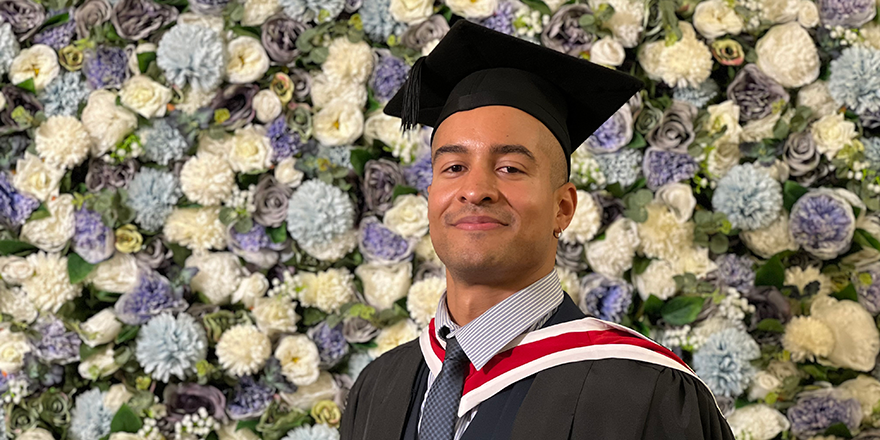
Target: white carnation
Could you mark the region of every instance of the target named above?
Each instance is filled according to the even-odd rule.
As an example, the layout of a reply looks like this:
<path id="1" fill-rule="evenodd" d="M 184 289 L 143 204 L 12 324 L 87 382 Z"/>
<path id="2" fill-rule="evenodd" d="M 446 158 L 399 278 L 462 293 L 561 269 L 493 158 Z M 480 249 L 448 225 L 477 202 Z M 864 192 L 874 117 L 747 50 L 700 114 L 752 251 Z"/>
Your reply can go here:
<path id="1" fill-rule="evenodd" d="M 22 282 L 22 288 L 28 299 L 39 311 L 55 313 L 68 301 L 75 299 L 81 295 L 82 288 L 81 284 L 71 284 L 67 269 L 67 258 L 56 253 L 46 253 L 41 251 L 27 256 L 28 261 L 35 269 L 34 275 Z"/>
<path id="2" fill-rule="evenodd" d="M 647 220 L 638 224 L 638 232 L 640 240 L 639 251 L 644 255 L 651 258 L 658 258 L 672 260 L 678 256 L 682 249 L 690 248 L 693 244 L 693 222 L 680 223 L 671 210 L 664 204 L 653 202 L 645 206 L 647 213 Z"/>
<path id="3" fill-rule="evenodd" d="M 45 204 L 51 216 L 40 219 L 28 221 L 22 226 L 20 236 L 21 240 L 28 242 L 47 252 L 60 252 L 74 235 L 75 227 L 73 196 L 69 194 L 63 194 L 48 200 Z"/>
<path id="4" fill-rule="evenodd" d="M 334 146 L 350 144 L 362 135 L 364 127 L 364 117 L 359 106 L 340 100 L 333 100 L 314 115 L 313 121 L 314 137 L 322 144 L 326 146 Z"/>
<path id="5" fill-rule="evenodd" d="M 333 40 L 329 46 L 327 58 L 321 67 L 331 80 L 349 83 L 363 84 L 367 81 L 372 73 L 374 60 L 371 47 L 364 41 L 354 43 L 345 37 L 340 37 Z"/>
<path id="6" fill-rule="evenodd" d="M 577 207 L 569 225 L 561 234 L 560 240 L 570 243 L 578 243 L 583 244 L 594 238 L 601 226 L 602 216 L 602 209 L 596 202 L 590 193 L 582 190 L 577 190 Z"/>
<path id="7" fill-rule="evenodd" d="M 561 288 L 570 296 L 575 304 L 580 304 L 581 296 L 580 280 L 576 272 L 566 267 L 557 265 L 555 267 L 560 283 Z"/>
<path id="8" fill-rule="evenodd" d="M 246 0 L 244 3 L 244 14 L 240 24 L 247 26 L 261 26 L 268 18 L 282 10 L 281 9 L 280 0 Z"/>
<path id="9" fill-rule="evenodd" d="M 367 303 L 379 310 L 391 309 L 396 301 L 406 296 L 410 288 L 412 279 L 411 275 L 412 265 L 408 261 L 389 265 L 376 263 L 367 263 L 359 265 L 354 272 L 362 281 L 364 293 Z"/>
<path id="10" fill-rule="evenodd" d="M 263 89 L 255 95 L 253 102 L 253 106 L 255 110 L 257 120 L 265 124 L 267 124 L 275 119 L 281 114 L 282 108 L 282 104 L 277 94 L 268 89 Z"/>
<path id="11" fill-rule="evenodd" d="M 434 0 L 391 0 L 389 6 L 389 12 L 395 21 L 403 22 L 409 24 L 415 24 L 423 21 L 432 15 Z"/>
<path id="12" fill-rule="evenodd" d="M 52 164 L 62 167 L 71 168 L 75 167 L 84 161 L 88 155 L 92 144 L 92 140 L 85 126 L 75 117 L 59 115 L 50 117 L 35 130 L 35 142 L 36 150 L 39 156 Z"/>
<path id="13" fill-rule="evenodd" d="M 86 278 L 86 283 L 90 284 L 99 290 L 123 294 L 132 292 L 137 286 L 139 279 L 139 271 L 137 260 L 132 254 L 116 252 L 111 258 L 99 263 Z"/>
<path id="14" fill-rule="evenodd" d="M 254 125 L 249 126 L 237 129 L 230 142 L 227 159 L 231 167 L 235 172 L 244 173 L 248 173 L 265 170 L 271 166 L 272 150 L 271 144 L 269 139 L 265 134 L 265 129 L 260 126 Z"/>
<path id="15" fill-rule="evenodd" d="M 318 378 L 314 383 L 307 385 L 298 387 L 294 393 L 280 393 L 282 400 L 290 406 L 305 411 L 310 411 L 313 406 L 318 402 L 322 400 L 333 400 L 340 390 L 338 385 L 334 379 L 332 374 L 326 371 L 321 371 Z"/>
<path id="16" fill-rule="evenodd" d="M 594 43 L 590 50 L 590 61 L 607 66 L 616 67 L 622 65 L 625 58 L 625 50 L 622 44 L 612 37 L 605 37 Z"/>
<path id="17" fill-rule="evenodd" d="M 816 144 L 818 151 L 826 156 L 829 160 L 834 159 L 837 153 L 858 136 L 854 123 L 845 119 L 843 114 L 837 112 L 823 116 L 812 124 L 810 131 L 812 137 Z"/>
<path id="18" fill-rule="evenodd" d="M 354 295 L 353 275 L 346 268 L 331 268 L 318 273 L 303 272 L 296 274 L 293 281 L 297 287 L 298 297 L 304 307 L 316 307 L 327 313 L 336 313 L 339 308 L 353 299 Z"/>
<path id="19" fill-rule="evenodd" d="M 248 308 L 252 308 L 258 298 L 262 298 L 267 292 L 269 287 L 269 283 L 265 275 L 259 272 L 255 272 L 241 280 L 236 290 L 232 293 L 231 300 L 232 303 L 241 303 Z"/>
<path id="20" fill-rule="evenodd" d="M 269 58 L 260 41 L 256 38 L 245 36 L 241 36 L 229 42 L 227 46 L 227 53 L 226 74 L 229 82 L 235 84 L 241 84 L 250 83 L 259 80 L 265 74 L 269 67 Z"/>
<path id="21" fill-rule="evenodd" d="M 673 296 L 676 292 L 676 284 L 673 278 L 676 275 L 680 275 L 668 261 L 662 260 L 653 260 L 648 266 L 643 273 L 637 275 L 633 275 L 633 283 L 643 300 L 653 295 L 664 301 Z"/>
<path id="22" fill-rule="evenodd" d="M 0 281 L 0 313 L 8 314 L 16 321 L 28 324 L 37 319 L 39 312 L 33 304 L 27 297 L 27 294 L 20 288 L 6 288 Z"/>
<path id="23" fill-rule="evenodd" d="M 172 97 L 171 89 L 164 86 L 152 80 L 149 76 L 143 75 L 135 75 L 126 81 L 119 93 L 121 103 L 142 116 L 147 119 L 164 116 L 166 112 L 166 107 Z"/>
<path id="24" fill-rule="evenodd" d="M 232 295 L 241 281 L 243 269 L 237 255 L 230 252 L 210 252 L 203 255 L 191 255 L 186 259 L 185 267 L 196 267 L 198 271 L 191 281 L 192 290 L 205 296 L 211 304 L 224 305 L 229 303 Z"/>
<path id="25" fill-rule="evenodd" d="M 27 339 L 26 334 L 22 332 L 12 332 L 10 329 L 0 328 L 0 370 L 4 373 L 18 373 L 24 365 L 24 356 L 32 350 L 31 345 Z"/>
<path id="26" fill-rule="evenodd" d="M 428 203 L 426 198 L 420 195 L 408 194 L 397 197 L 394 201 L 392 208 L 387 211 L 383 219 L 384 226 L 400 236 L 407 237 L 420 237 L 424 235 L 428 232 Z"/>
<path id="27" fill-rule="evenodd" d="M 485 18 L 491 16 L 495 10 L 498 4 L 498 0 L 446 0 L 446 4 L 454 14 L 470 19 L 476 19 Z"/>
<path id="28" fill-rule="evenodd" d="M 58 76 L 60 72 L 60 68 L 55 50 L 48 46 L 43 44 L 35 44 L 29 48 L 23 49 L 19 53 L 13 60 L 8 73 L 9 77 L 9 81 L 13 84 L 19 84 L 29 79 L 33 79 L 35 90 L 39 92 L 45 88 L 50 82 Z"/>
<path id="29" fill-rule="evenodd" d="M 446 288 L 446 279 L 437 277 L 428 277 L 413 284 L 409 290 L 407 297 L 407 308 L 413 320 L 422 328 L 426 326 L 435 315 L 440 299 Z"/>
<path id="30" fill-rule="evenodd" d="M 737 439 L 770 440 L 774 438 L 782 432 L 789 429 L 790 423 L 786 417 L 777 410 L 765 404 L 753 404 L 736 410 L 727 420 Z"/>
<path id="31" fill-rule="evenodd" d="M 764 258 L 769 258 L 778 253 L 784 250 L 797 250 L 798 246 L 794 240 L 789 228 L 788 213 L 782 212 L 771 224 L 763 228 L 749 231 L 741 231 L 740 237 L 749 249 Z"/>
<path id="32" fill-rule="evenodd" d="M 12 177 L 12 184 L 16 189 L 41 201 L 45 202 L 50 196 L 58 195 L 61 181 L 65 173 L 65 169 L 60 166 L 42 161 L 39 157 L 28 152 L 25 152 L 24 157 L 17 160 L 16 165 L 16 171 Z"/>
<path id="33" fill-rule="evenodd" d="M 328 105 L 332 102 L 339 101 L 350 104 L 358 108 L 362 108 L 366 104 L 368 97 L 367 89 L 363 85 L 349 81 L 335 80 L 327 76 L 323 71 L 320 71 L 312 76 L 311 89 L 310 97 L 315 108 L 319 109 Z"/>
<path id="34" fill-rule="evenodd" d="M 756 51 L 758 57 L 757 64 L 760 69 L 772 79 L 787 88 L 795 88 L 803 86 L 812 82 L 818 78 L 821 65 L 816 47 L 808 32 L 796 22 L 788 23 L 774 26 L 757 42 Z"/>
<path id="35" fill-rule="evenodd" d="M 717 269 L 717 265 L 708 256 L 709 249 L 704 247 L 692 247 L 684 247 L 679 250 L 674 259 L 670 261 L 676 272 L 683 273 L 689 273 L 693 274 L 698 278 L 702 278 L 706 276 L 711 272 Z"/>
<path id="36" fill-rule="evenodd" d="M 206 206 L 217 205 L 226 200 L 231 196 L 235 182 L 235 173 L 229 163 L 221 157 L 213 154 L 202 152 L 191 158 L 184 164 L 180 174 L 180 182 L 182 191 L 189 200 Z"/>
<path id="37" fill-rule="evenodd" d="M 106 90 L 98 90 L 91 93 L 88 99 L 87 104 L 83 110 L 81 120 L 93 139 L 92 150 L 92 155 L 97 157 L 103 155 L 120 142 L 130 133 L 136 129 L 138 124 L 136 115 L 124 107 L 116 105 L 116 93 Z"/>
<path id="38" fill-rule="evenodd" d="M 613 222 L 606 230 L 606 239 L 589 243 L 586 248 L 586 260 L 593 271 L 611 277 L 619 278 L 623 276 L 623 272 L 631 268 L 636 251 L 640 243 L 637 224 L 629 219 L 622 217 Z"/>
<path id="39" fill-rule="evenodd" d="M 1 288 L 4 284 L 13 285 L 19 285 L 25 280 L 31 277 L 34 272 L 34 267 L 23 257 L 11 255 L 10 256 L 0 257 L 0 278 L 5 283 L 0 283 Z"/>
<path id="40" fill-rule="evenodd" d="M 283 295 L 277 295 L 272 297 L 264 297 L 255 299 L 252 311 L 258 327 L 266 335 L 271 338 L 278 334 L 289 333 L 295 333 L 299 315 L 295 312 L 297 304 L 290 297 Z"/>
<path id="41" fill-rule="evenodd" d="M 336 235 L 331 239 L 323 243 L 301 244 L 302 249 L 312 256 L 322 261 L 334 262 L 344 257 L 356 248 L 358 243 L 358 233 L 356 229 L 352 229 Z"/>
<path id="42" fill-rule="evenodd" d="M 177 243 L 197 252 L 203 252 L 209 249 L 224 249 L 227 245 L 227 229 L 219 219 L 220 207 L 203 207 L 201 208 L 175 208 L 166 220 L 163 232 L 168 241 Z"/>
<path id="43" fill-rule="evenodd" d="M 670 46 L 666 46 L 664 41 L 648 43 L 643 47 L 638 56 L 640 62 L 650 78 L 656 80 L 661 80 L 672 87 L 697 87 L 709 77 L 713 63 L 713 59 L 709 48 L 697 38 L 693 28 L 688 22 L 680 22 L 679 25 L 682 32 L 682 38 Z"/>
<path id="44" fill-rule="evenodd" d="M 96 347 L 114 341 L 122 329 L 122 324 L 117 318 L 113 306 L 102 310 L 84 322 L 80 326 L 80 336 L 84 343 L 91 347 Z"/>
<path id="45" fill-rule="evenodd" d="M 644 0 L 589 0 L 588 3 L 594 12 L 597 10 L 601 4 L 608 4 L 614 8 L 614 13 L 607 21 L 603 22 L 603 26 L 611 31 L 615 39 L 621 43 L 626 48 L 633 48 L 639 45 L 641 41 L 641 34 L 644 29 L 643 24 L 644 20 L 645 4 Z M 563 3 L 556 0 L 555 3 Z"/>
<path id="46" fill-rule="evenodd" d="M 317 347 L 306 335 L 300 334 L 284 336 L 280 341 L 274 355 L 281 363 L 282 373 L 292 384 L 299 386 L 304 386 L 312 384 L 318 379 L 320 371 L 319 366 L 319 353 Z"/>
<path id="47" fill-rule="evenodd" d="M 737 35 L 742 31 L 744 24 L 741 18 L 737 15 L 732 6 L 722 0 L 711 0 L 698 3 L 696 6 L 693 17 L 694 26 L 699 33 L 706 38 L 711 40 L 722 36 L 726 34 Z"/>
<path id="48" fill-rule="evenodd" d="M 225 331 L 216 345 L 216 352 L 219 364 L 230 374 L 238 377 L 255 374 L 263 367 L 272 353 L 272 346 L 270 340 L 264 333 L 260 332 L 256 326 L 248 324 L 239 324 Z"/>
<path id="49" fill-rule="evenodd" d="M 404 319 L 393 325 L 382 329 L 374 341 L 376 346 L 368 350 L 368 354 L 375 359 L 394 348 L 400 345 L 410 341 L 418 337 L 419 333 L 418 325 L 412 319 Z"/>

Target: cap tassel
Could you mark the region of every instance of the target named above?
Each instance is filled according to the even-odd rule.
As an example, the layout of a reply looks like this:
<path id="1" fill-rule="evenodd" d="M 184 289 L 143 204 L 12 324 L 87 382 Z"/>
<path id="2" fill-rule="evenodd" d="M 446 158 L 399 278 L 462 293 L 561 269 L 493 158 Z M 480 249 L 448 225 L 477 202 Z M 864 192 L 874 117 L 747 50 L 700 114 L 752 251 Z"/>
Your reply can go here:
<path id="1" fill-rule="evenodd" d="M 421 84 L 421 73 L 425 57 L 424 55 L 416 60 L 409 73 L 409 77 L 404 86 L 402 108 L 402 131 L 406 131 L 416 127 L 419 113 L 419 104 Z"/>

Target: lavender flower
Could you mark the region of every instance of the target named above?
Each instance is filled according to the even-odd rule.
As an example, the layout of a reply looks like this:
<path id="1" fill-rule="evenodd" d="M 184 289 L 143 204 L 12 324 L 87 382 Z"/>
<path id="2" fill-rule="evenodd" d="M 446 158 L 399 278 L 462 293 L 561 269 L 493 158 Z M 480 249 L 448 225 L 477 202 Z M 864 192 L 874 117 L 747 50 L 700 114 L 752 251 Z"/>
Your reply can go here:
<path id="1" fill-rule="evenodd" d="M 172 173 L 152 168 L 143 168 L 132 180 L 129 185 L 128 204 L 136 213 L 136 220 L 141 227 L 150 231 L 156 231 L 161 229 L 167 217 L 182 194 L 178 180 Z"/>
<path id="2" fill-rule="evenodd" d="M 629 105 L 623 105 L 612 117 L 607 120 L 585 141 L 584 146 L 590 151 L 598 154 L 615 152 L 626 145 L 632 140 L 633 134 L 633 120 Z"/>
<path id="3" fill-rule="evenodd" d="M 740 120 L 745 122 L 764 118 L 772 113 L 774 105 L 779 101 L 788 102 L 790 97 L 783 87 L 761 71 L 756 64 L 748 64 L 741 69 L 727 88 L 727 97 L 735 102 L 740 108 Z"/>
<path id="4" fill-rule="evenodd" d="M 378 215 L 383 215 L 392 205 L 392 196 L 394 187 L 403 184 L 405 181 L 403 174 L 398 163 L 385 159 L 369 160 L 365 166 L 362 187 L 366 206 L 372 212 Z"/>
<path id="5" fill-rule="evenodd" d="M 409 240 L 396 234 L 387 228 L 375 217 L 365 217 L 361 222 L 359 230 L 359 247 L 360 251 L 366 260 L 386 264 L 396 263 L 406 260 L 411 259 L 415 245 L 415 240 Z"/>
<path id="6" fill-rule="evenodd" d="M 256 115 L 256 111 L 253 107 L 253 99 L 260 89 L 258 84 L 240 84 L 229 86 L 216 95 L 211 103 L 211 108 L 214 110 L 224 109 L 229 111 L 229 118 L 222 122 L 222 125 L 228 129 L 233 129 L 242 127 L 252 121 Z"/>
<path id="7" fill-rule="evenodd" d="M 755 272 L 752 268 L 753 262 L 747 255 L 739 256 L 735 254 L 724 254 L 719 256 L 715 261 L 717 267 L 715 275 L 721 285 L 732 287 L 741 293 L 750 290 L 754 284 Z"/>
<path id="8" fill-rule="evenodd" d="M 90 29 L 103 24 L 109 19 L 110 13 L 112 7 L 107 0 L 87 0 L 76 8 L 74 15 L 76 26 L 76 33 L 79 38 L 88 38 L 90 34 Z"/>
<path id="9" fill-rule="evenodd" d="M 79 349 L 82 342 L 77 334 L 66 330 L 63 322 L 59 319 L 52 316 L 47 316 L 40 319 L 33 329 L 39 337 L 32 340 L 33 345 L 37 356 L 40 360 L 46 363 L 52 363 L 60 365 L 66 365 L 80 360 Z"/>
<path id="10" fill-rule="evenodd" d="M 880 311 L 880 262 L 875 262 L 855 271 L 851 276 L 851 280 L 858 294 L 859 303 L 863 305 L 871 314 L 876 316 Z"/>
<path id="11" fill-rule="evenodd" d="M 101 89 L 106 87 L 115 88 L 121 87 L 126 78 L 127 68 L 127 57 L 123 48 L 108 46 L 100 46 L 95 49 L 86 52 L 83 72 L 86 76 L 90 87 L 94 90 Z"/>
<path id="12" fill-rule="evenodd" d="M 232 420 L 243 420 L 256 418 L 264 413 L 273 399 L 274 393 L 272 387 L 256 382 L 252 376 L 243 376 L 235 387 L 232 396 L 227 402 L 226 410 Z"/>
<path id="13" fill-rule="evenodd" d="M 791 433 L 800 438 L 805 438 L 821 434 L 828 428 L 837 423 L 844 423 L 851 431 L 857 429 L 861 420 L 861 406 L 858 400 L 844 396 L 839 390 L 831 389 L 821 389 L 813 391 L 804 392 L 799 395 L 796 404 L 787 410 L 787 416 L 791 424 Z"/>
<path id="14" fill-rule="evenodd" d="M 386 102 L 392 98 L 404 83 L 407 77 L 410 68 L 403 60 L 388 53 L 380 56 L 378 61 L 375 65 L 369 84 L 374 93 L 374 96 L 381 102 Z"/>
<path id="15" fill-rule="evenodd" d="M 597 273 L 592 273 L 580 279 L 581 299 L 579 306 L 584 313 L 600 319 L 617 323 L 621 322 L 632 302 L 633 286 L 623 280 L 611 278 Z"/>
<path id="16" fill-rule="evenodd" d="M 283 223 L 286 218 L 288 205 L 288 201 L 293 191 L 290 187 L 278 183 L 275 177 L 269 174 L 263 174 L 254 190 L 254 203 L 256 210 L 253 215 L 254 221 L 263 226 L 270 227 L 278 227 Z"/>
<path id="17" fill-rule="evenodd" d="M 58 77 L 54 80 L 40 93 L 39 98 L 44 106 L 44 111 L 47 116 L 76 116 L 79 109 L 80 104 L 88 98 L 90 91 L 79 72 L 68 72 Z"/>
<path id="18" fill-rule="evenodd" d="M 185 415 L 196 414 L 200 408 L 204 408 L 210 416 L 219 422 L 224 423 L 228 419 L 225 413 L 226 399 L 221 391 L 214 386 L 191 383 L 183 383 L 179 384 L 172 384 L 166 387 L 164 393 L 164 403 L 167 407 L 169 420 L 176 422 L 182 420 Z"/>
<path id="19" fill-rule="evenodd" d="M 426 153 L 418 157 L 410 164 L 402 168 L 407 185 L 415 188 L 421 192 L 426 192 L 428 187 L 432 184 L 433 172 L 430 153 Z"/>
<path id="20" fill-rule="evenodd" d="M 286 158 L 291 157 L 299 153 L 303 144 L 302 139 L 299 133 L 291 130 L 287 124 L 283 115 L 277 118 L 270 123 L 267 128 L 267 135 L 273 149 L 273 154 L 272 158 L 273 162 L 277 163 Z"/>
<path id="21" fill-rule="evenodd" d="M 499 3 L 492 15 L 484 19 L 477 21 L 478 24 L 493 30 L 509 35 L 514 35 L 515 31 L 513 24 L 515 11 L 513 2 L 507 1 Z"/>
<path id="22" fill-rule="evenodd" d="M 131 325 L 140 325 L 145 323 L 153 317 L 166 311 L 177 312 L 184 310 L 188 305 L 178 292 L 175 292 L 167 278 L 152 270 L 141 270 L 138 284 L 132 292 L 125 294 L 117 300 L 114 309 L 120 322 Z"/>
<path id="23" fill-rule="evenodd" d="M 157 52 L 157 65 L 164 71 L 169 83 L 182 87 L 188 84 L 202 91 L 209 91 L 221 83 L 225 71 L 224 56 L 224 45 L 216 31 L 208 28 L 192 24 L 179 23 L 163 35 L 159 42 Z"/>
<path id="24" fill-rule="evenodd" d="M 751 164 L 736 165 L 720 180 L 712 198 L 712 205 L 714 209 L 725 214 L 733 227 L 748 230 L 760 229 L 767 226 L 777 218 L 782 207 L 783 202 L 781 185 L 767 174 L 756 168 Z"/>
<path id="25" fill-rule="evenodd" d="M 692 178 L 696 173 L 699 168 L 699 166 L 694 158 L 687 154 L 657 149 L 653 147 L 649 147 L 645 152 L 642 166 L 644 174 L 647 179 L 647 185 L 650 189 L 654 190 L 667 183 L 679 181 Z"/>
<path id="26" fill-rule="evenodd" d="M 596 36 L 583 29 L 579 23 L 580 16 L 593 14 L 590 7 L 584 4 L 571 4 L 560 7 L 545 26 L 540 38 L 543 45 L 560 52 L 579 57 L 583 53 L 589 51 L 596 40 Z"/>
<path id="27" fill-rule="evenodd" d="M 712 334 L 704 344 L 694 353 L 693 362 L 694 370 L 705 382 L 714 394 L 732 397 L 742 394 L 756 372 L 750 361 L 760 357 L 760 350 L 757 343 L 744 331 L 734 328 L 728 328 Z"/>
<path id="28" fill-rule="evenodd" d="M 46 16 L 45 9 L 41 5 L 29 0 L 0 0 L 0 17 L 6 22 L 11 24 L 13 32 L 18 36 L 19 41 L 24 41 L 37 31 L 44 21 Z"/>
<path id="29" fill-rule="evenodd" d="M 641 174 L 642 169 L 641 165 L 643 160 L 642 152 L 636 149 L 627 148 L 621 149 L 614 153 L 604 154 L 599 154 L 594 156 L 606 178 L 606 184 L 620 183 L 621 187 L 625 188 L 633 184 Z"/>
<path id="30" fill-rule="evenodd" d="M 344 336 L 342 323 L 337 324 L 335 327 L 331 327 L 324 321 L 309 329 L 308 335 L 314 342 L 319 350 L 320 366 L 327 369 L 332 368 L 337 365 L 348 352 L 348 344 Z"/>
<path id="31" fill-rule="evenodd" d="M 391 0 L 371 0 L 365 2 L 362 6 L 359 12 L 363 26 L 363 30 L 370 39 L 377 42 L 385 42 L 391 34 L 399 35 L 408 28 L 405 23 L 397 22 L 390 13 L 389 8 Z"/>
<path id="32" fill-rule="evenodd" d="M 431 16 L 426 20 L 408 27 L 401 37 L 401 42 L 404 46 L 414 50 L 419 51 L 428 43 L 442 38 L 450 30 L 448 21 L 441 15 L 436 14 Z"/>
<path id="33" fill-rule="evenodd" d="M 234 228 L 230 231 L 231 238 L 237 245 L 237 247 L 246 252 L 257 252 L 264 248 L 268 247 L 272 242 L 266 232 L 265 226 L 258 224 L 254 224 L 249 231 L 242 233 L 237 232 Z"/>
<path id="34" fill-rule="evenodd" d="M 829 93 L 835 101 L 849 107 L 858 114 L 875 115 L 880 111 L 880 96 L 877 92 L 880 88 L 880 51 L 869 47 L 856 46 L 844 49 L 839 56 L 830 63 L 831 74 L 827 83 Z M 874 7 L 871 3 L 871 11 L 873 17 Z"/>
<path id="35" fill-rule="evenodd" d="M 876 9 L 875 3 L 871 0 L 818 0 L 819 14 L 822 24 L 830 27 L 841 26 L 848 28 L 858 28 L 875 18 Z"/>
<path id="36" fill-rule="evenodd" d="M 849 249 L 855 227 L 855 217 L 849 201 L 833 190 L 822 188 L 810 192 L 801 197 L 792 207 L 790 218 L 790 230 L 795 242 L 816 257 L 823 259 L 832 259 Z"/>
<path id="37" fill-rule="evenodd" d="M 24 224 L 34 210 L 39 207 L 40 202 L 32 197 L 19 193 L 12 185 L 6 173 L 0 171 L 0 224 L 5 224 L 13 226 L 18 226 Z"/>
<path id="38" fill-rule="evenodd" d="M 75 33 L 75 19 L 71 11 L 67 22 L 44 30 L 35 35 L 32 40 L 34 44 L 43 44 L 51 47 L 57 51 L 71 43 L 72 38 Z M 64 10 L 59 10 L 51 15 L 54 16 L 68 12 Z"/>
<path id="39" fill-rule="evenodd" d="M 283 65 L 293 63 L 300 54 L 300 52 L 296 45 L 297 39 L 309 28 L 303 23 L 292 19 L 282 14 L 278 14 L 268 19 L 262 27 L 261 40 L 267 53 L 272 60 Z"/>
<path id="40" fill-rule="evenodd" d="M 96 264 L 111 257 L 115 250 L 115 236 L 112 229 L 102 223 L 101 214 L 83 207 L 75 212 L 75 232 L 72 249 L 86 261 L 92 264 Z"/>

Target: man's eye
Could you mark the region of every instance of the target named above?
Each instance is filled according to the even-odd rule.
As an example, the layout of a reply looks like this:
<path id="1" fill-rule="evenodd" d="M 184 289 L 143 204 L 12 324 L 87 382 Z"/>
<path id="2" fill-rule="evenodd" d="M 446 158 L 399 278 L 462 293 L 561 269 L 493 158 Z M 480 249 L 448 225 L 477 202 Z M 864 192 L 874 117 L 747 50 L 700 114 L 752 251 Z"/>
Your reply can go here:
<path id="1" fill-rule="evenodd" d="M 505 166 L 501 168 L 503 168 L 508 169 L 508 173 L 518 173 L 522 172 L 517 168 L 512 166 Z"/>
<path id="2" fill-rule="evenodd" d="M 449 171 L 456 172 L 460 171 L 462 167 L 462 165 L 453 165 L 449 167 L 444 171 Z"/>

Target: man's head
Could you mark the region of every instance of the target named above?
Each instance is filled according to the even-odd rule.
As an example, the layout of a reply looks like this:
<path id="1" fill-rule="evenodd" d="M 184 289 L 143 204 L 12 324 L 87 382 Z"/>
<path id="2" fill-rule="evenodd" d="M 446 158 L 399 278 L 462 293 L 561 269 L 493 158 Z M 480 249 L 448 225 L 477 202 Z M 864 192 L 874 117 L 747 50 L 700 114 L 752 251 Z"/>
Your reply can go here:
<path id="1" fill-rule="evenodd" d="M 533 116 L 514 107 L 492 105 L 454 113 L 445 119 L 435 130 L 432 147 L 433 181 L 428 190 L 428 211 L 431 237 L 437 254 L 455 276 L 475 282 L 489 282 L 495 279 L 507 279 L 538 270 L 550 270 L 554 264 L 557 240 L 552 233 L 568 226 L 576 208 L 576 189 L 567 179 L 567 159 L 559 143 L 549 129 Z"/>

